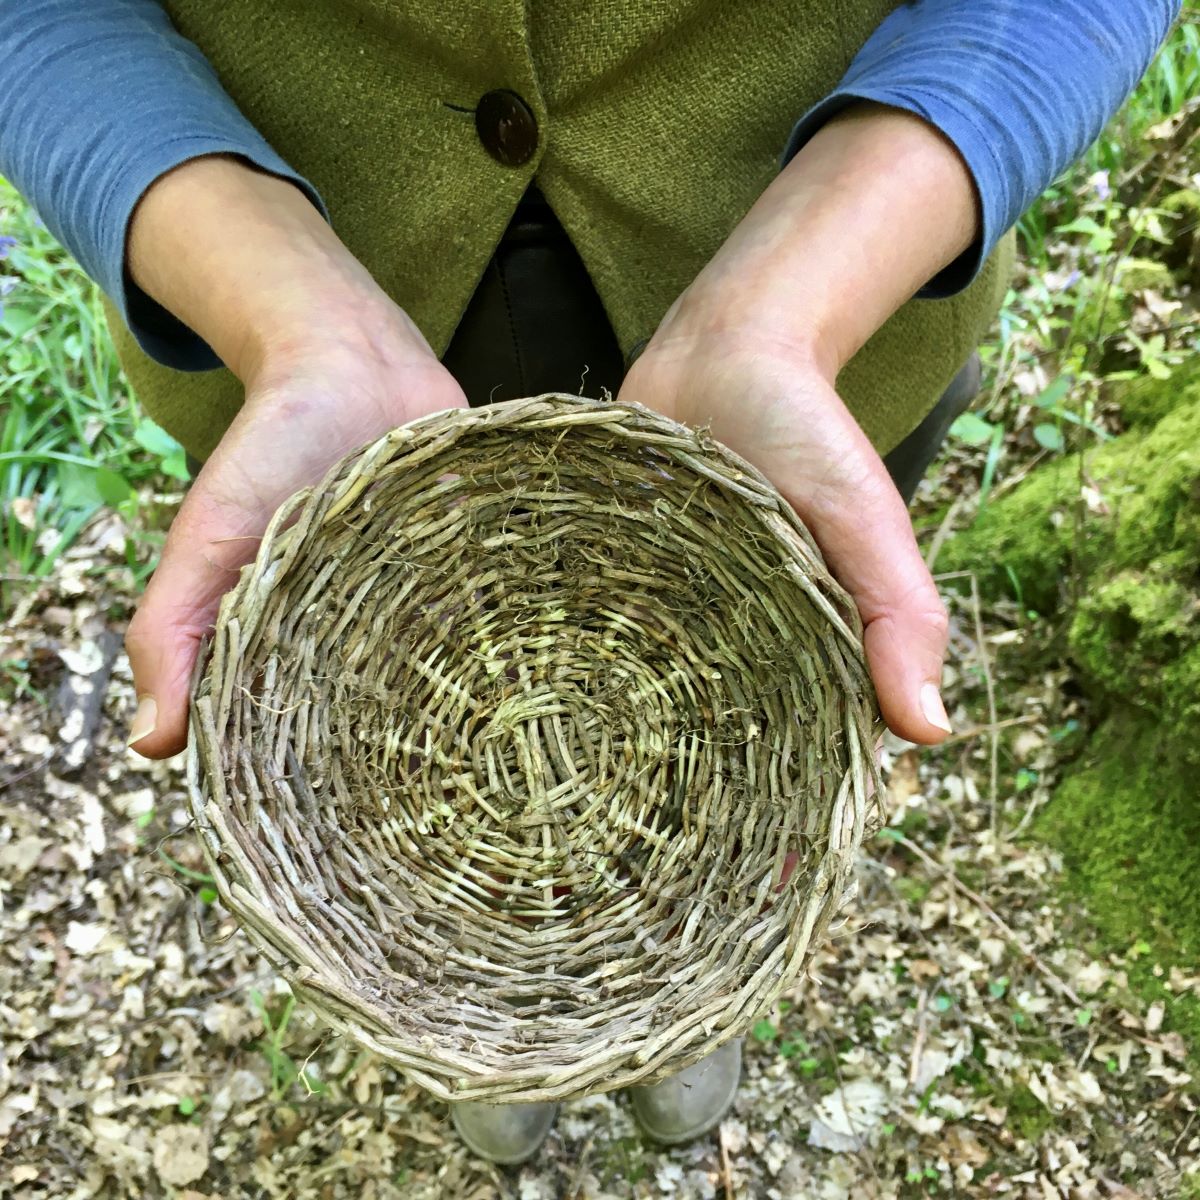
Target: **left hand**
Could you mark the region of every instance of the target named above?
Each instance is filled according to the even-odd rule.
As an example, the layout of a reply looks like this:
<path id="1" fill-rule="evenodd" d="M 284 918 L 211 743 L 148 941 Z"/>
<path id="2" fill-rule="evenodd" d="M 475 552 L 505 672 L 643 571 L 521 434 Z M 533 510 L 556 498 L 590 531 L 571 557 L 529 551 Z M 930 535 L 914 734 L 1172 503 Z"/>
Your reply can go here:
<path id="1" fill-rule="evenodd" d="M 674 305 L 623 384 L 619 400 L 640 403 L 689 425 L 701 426 L 767 474 L 797 511 L 821 547 L 834 574 L 852 595 L 865 625 L 865 651 L 883 716 L 893 732 L 913 742 L 938 743 L 951 731 L 939 691 L 947 631 L 947 614 L 916 544 L 907 510 L 880 457 L 835 391 L 837 372 L 885 319 L 974 240 L 977 222 L 973 182 L 957 152 L 930 126 L 906 113 L 863 104 L 826 125 L 777 178 L 710 263 Z"/>

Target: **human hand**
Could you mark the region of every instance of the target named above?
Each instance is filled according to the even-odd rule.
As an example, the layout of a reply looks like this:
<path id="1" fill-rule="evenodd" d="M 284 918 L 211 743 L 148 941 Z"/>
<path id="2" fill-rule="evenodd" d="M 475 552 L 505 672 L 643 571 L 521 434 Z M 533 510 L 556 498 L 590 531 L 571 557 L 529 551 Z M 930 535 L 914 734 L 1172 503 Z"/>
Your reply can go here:
<path id="1" fill-rule="evenodd" d="M 971 243 L 976 231 L 975 192 L 965 164 L 937 132 L 913 116 L 875 106 L 860 106 L 827 125 L 785 169 L 666 317 L 627 377 L 618 399 L 643 404 L 689 425 L 700 426 L 761 469 L 791 503 L 819 543 L 832 570 L 854 599 L 865 626 L 865 651 L 884 719 L 895 733 L 914 742 L 938 743 L 951 731 L 939 691 L 947 631 L 946 612 L 917 547 L 908 513 L 881 459 L 836 392 L 837 372 L 890 314 Z"/>
<path id="2" fill-rule="evenodd" d="M 159 563 L 125 636 L 139 704 L 129 741 L 139 753 L 156 758 L 176 753 L 186 744 L 189 682 L 201 641 L 210 632 L 221 597 L 236 581 L 239 567 L 252 559 L 276 506 L 299 488 L 316 483 L 340 456 L 418 415 L 466 404 L 464 395 L 407 316 L 382 293 L 294 186 L 221 159 L 191 162 L 163 180 L 167 193 L 148 192 L 131 231 L 130 253 L 136 281 L 207 339 L 246 386 L 245 404 L 195 481 L 172 524 Z M 191 245 L 204 244 L 194 233 L 216 189 L 223 199 L 211 209 L 222 225 L 222 248 L 191 264 L 152 239 L 177 237 L 179 205 L 190 204 Z"/>

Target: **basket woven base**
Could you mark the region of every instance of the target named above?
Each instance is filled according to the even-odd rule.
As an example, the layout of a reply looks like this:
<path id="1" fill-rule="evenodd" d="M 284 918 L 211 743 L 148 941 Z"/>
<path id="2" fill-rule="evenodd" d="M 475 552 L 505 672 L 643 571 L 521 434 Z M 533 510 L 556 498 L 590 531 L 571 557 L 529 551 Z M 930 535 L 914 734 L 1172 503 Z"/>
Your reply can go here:
<path id="1" fill-rule="evenodd" d="M 294 989 L 329 1022 L 445 1099 L 551 1100 L 653 1080 L 690 1064 L 747 1028 L 796 976 L 848 889 L 855 850 L 873 820 L 875 712 L 854 611 L 793 512 L 759 473 L 709 438 L 638 407 L 551 395 L 427 417 L 376 442 L 280 509 L 255 560 L 226 599 L 194 689 L 188 784 L 220 897 Z"/>

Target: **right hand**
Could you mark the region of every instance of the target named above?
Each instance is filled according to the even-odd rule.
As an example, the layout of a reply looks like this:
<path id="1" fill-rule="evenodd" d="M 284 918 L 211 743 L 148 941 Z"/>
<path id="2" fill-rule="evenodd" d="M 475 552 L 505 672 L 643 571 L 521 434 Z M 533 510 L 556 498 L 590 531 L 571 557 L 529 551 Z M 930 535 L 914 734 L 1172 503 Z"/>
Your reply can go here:
<path id="1" fill-rule="evenodd" d="M 173 755 L 186 745 L 189 684 L 201 641 L 210 632 L 221 597 L 236 581 L 238 568 L 252 559 L 275 508 L 298 488 L 317 482 L 342 455 L 420 415 L 467 404 L 463 393 L 408 317 L 388 299 L 294 186 L 226 159 L 200 159 L 186 164 L 155 184 L 142 201 L 130 230 L 130 268 L 140 286 L 204 337 L 246 386 L 245 404 L 195 481 L 172 525 L 159 563 L 125 636 L 139 704 L 129 741 L 137 752 L 153 759 Z M 196 226 L 210 216 L 221 225 L 219 242 L 207 240 Z"/>

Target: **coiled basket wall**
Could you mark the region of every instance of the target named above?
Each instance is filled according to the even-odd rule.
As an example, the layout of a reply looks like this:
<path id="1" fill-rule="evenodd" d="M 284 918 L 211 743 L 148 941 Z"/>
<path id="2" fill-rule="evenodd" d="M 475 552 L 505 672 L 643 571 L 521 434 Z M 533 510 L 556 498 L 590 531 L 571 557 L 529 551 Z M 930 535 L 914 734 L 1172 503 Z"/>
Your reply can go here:
<path id="1" fill-rule="evenodd" d="M 797 976 L 851 886 L 854 853 L 876 819 L 874 745 L 879 728 L 855 614 L 796 515 L 761 474 L 712 439 L 640 407 L 552 395 L 430 416 L 384 436 L 282 506 L 223 607 L 194 682 L 188 772 L 191 803 L 221 899 L 295 991 L 327 1021 L 444 1099 L 555 1100 L 661 1078 L 744 1032 Z"/>

